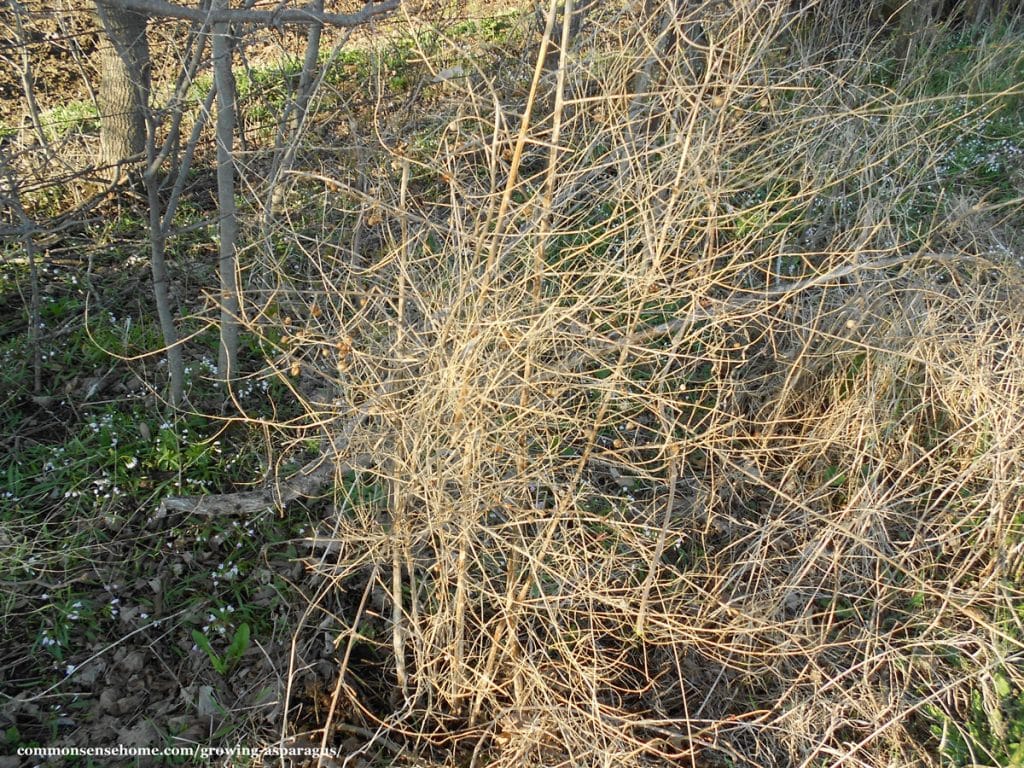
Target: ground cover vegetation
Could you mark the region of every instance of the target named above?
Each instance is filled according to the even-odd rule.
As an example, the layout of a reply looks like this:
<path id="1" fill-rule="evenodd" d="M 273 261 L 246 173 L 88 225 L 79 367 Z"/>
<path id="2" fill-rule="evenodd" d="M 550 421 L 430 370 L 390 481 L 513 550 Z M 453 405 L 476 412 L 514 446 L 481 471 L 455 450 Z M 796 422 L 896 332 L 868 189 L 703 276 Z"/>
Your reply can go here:
<path id="1" fill-rule="evenodd" d="M 212 139 L 199 145 L 166 246 L 171 296 L 186 366 L 182 404 L 169 406 L 166 352 L 151 296 L 146 195 L 132 179 L 103 194 L 75 178 L 95 155 L 99 126 L 87 64 L 96 31 L 78 7 L 25 10 L 18 44 L 39 72 L 51 71 L 56 50 L 83 65 L 37 93 L 40 131 L 21 119 L 23 83 L 3 81 L 4 240 L 0 261 L 0 607 L 0 741 L 12 756 L 19 746 L 176 745 L 334 748 L 308 764 L 468 766 L 1024 766 L 1024 445 L 1024 242 L 1024 28 L 1018 12 L 954 12 L 909 25 L 888 5 L 825 0 L 794 5 L 761 1 L 403 9 L 363 30 L 326 36 L 302 130 L 279 142 L 303 66 L 300 32 L 242 29 L 237 51 L 240 371 L 227 383 L 217 365 L 217 222 Z M 168 95 L 184 24 L 152 24 L 154 102 Z M 201 71 L 187 89 L 194 120 L 215 81 Z M 237 754 L 223 765 L 283 764 Z M 192 764 L 184 755 L 125 764 Z"/>

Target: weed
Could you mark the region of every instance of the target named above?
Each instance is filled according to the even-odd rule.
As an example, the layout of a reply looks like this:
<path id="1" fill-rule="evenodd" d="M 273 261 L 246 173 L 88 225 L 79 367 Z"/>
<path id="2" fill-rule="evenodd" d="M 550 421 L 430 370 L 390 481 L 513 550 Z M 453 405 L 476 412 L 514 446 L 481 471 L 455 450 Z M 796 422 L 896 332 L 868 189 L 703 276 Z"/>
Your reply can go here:
<path id="1" fill-rule="evenodd" d="M 1014 689 L 1005 674 L 998 672 L 992 676 L 991 688 L 993 695 L 988 705 L 980 687 L 970 691 L 967 713 L 962 717 L 948 715 L 936 705 L 926 706 L 925 712 L 932 722 L 930 730 L 938 745 L 938 750 L 948 765 L 959 767 L 986 764 L 1012 768 L 1024 765 L 1024 693 Z"/>
<path id="2" fill-rule="evenodd" d="M 211 629 L 217 631 L 223 636 L 227 631 L 223 616 L 218 617 L 211 613 L 209 619 L 210 623 L 203 627 L 203 631 L 193 630 L 192 635 L 197 648 L 205 652 L 216 672 L 225 677 L 237 663 L 249 646 L 250 640 L 249 624 L 241 623 L 233 632 L 230 642 L 224 650 L 222 655 L 215 651 L 207 634 Z"/>
<path id="3" fill-rule="evenodd" d="M 88 101 L 72 101 L 48 110 L 40 115 L 40 121 L 43 126 L 44 134 L 48 141 L 55 142 L 75 133 L 97 133 L 99 129 L 99 115 L 95 103 Z"/>

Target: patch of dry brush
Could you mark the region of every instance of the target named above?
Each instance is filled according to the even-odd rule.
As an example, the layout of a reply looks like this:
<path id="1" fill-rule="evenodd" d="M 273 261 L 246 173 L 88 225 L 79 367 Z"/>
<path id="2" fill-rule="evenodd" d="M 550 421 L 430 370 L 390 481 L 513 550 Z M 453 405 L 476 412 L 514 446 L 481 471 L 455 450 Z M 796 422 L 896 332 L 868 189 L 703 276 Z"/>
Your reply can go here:
<path id="1" fill-rule="evenodd" d="M 1024 303 L 1018 271 L 978 248 L 995 233 L 981 213 L 947 228 L 941 195 L 933 217 L 907 218 L 905 199 L 926 195 L 941 159 L 931 149 L 940 128 L 909 71 L 880 86 L 871 48 L 850 41 L 826 57 L 810 23 L 770 2 L 680 11 L 668 3 L 640 12 L 615 6 L 595 11 L 554 68 L 477 71 L 453 49 L 433 53 L 439 70 L 457 61 L 467 74 L 430 87 L 448 112 L 424 149 L 393 151 L 369 191 L 333 178 L 334 205 L 359 211 L 367 242 L 380 242 L 379 252 L 361 262 L 328 241 L 300 243 L 315 270 L 307 283 L 278 271 L 273 300 L 291 302 L 309 322 L 291 335 L 272 373 L 296 385 L 309 416 L 336 447 L 335 464 L 360 460 L 362 483 L 383 490 L 374 505 L 338 493 L 330 550 L 312 566 L 357 597 L 338 646 L 343 668 L 324 727 L 353 722 L 427 755 L 473 755 L 476 765 L 915 765 L 937 763 L 938 742 L 927 730 L 939 710 L 961 724 L 976 691 L 995 709 L 994 674 L 1019 685 Z M 359 654 L 376 657 L 387 681 L 372 697 L 355 682 Z"/>

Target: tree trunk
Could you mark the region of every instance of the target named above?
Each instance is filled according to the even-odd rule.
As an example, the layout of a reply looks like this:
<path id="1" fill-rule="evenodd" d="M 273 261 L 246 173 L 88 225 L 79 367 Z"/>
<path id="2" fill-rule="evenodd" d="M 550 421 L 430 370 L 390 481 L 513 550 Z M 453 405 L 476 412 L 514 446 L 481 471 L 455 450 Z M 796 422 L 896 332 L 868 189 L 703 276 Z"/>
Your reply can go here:
<path id="1" fill-rule="evenodd" d="M 240 295 L 238 282 L 236 248 L 238 227 L 235 197 L 235 174 L 233 145 L 235 125 L 235 83 L 232 68 L 232 46 L 230 38 L 231 25 L 226 22 L 217 22 L 213 28 L 212 49 L 215 85 L 217 90 L 216 139 L 217 147 L 217 179 L 219 218 L 219 267 L 221 286 L 221 318 L 219 360 L 219 371 L 227 383 L 230 391 L 231 381 L 237 374 L 237 354 L 239 339 L 239 327 Z M 214 0 L 212 10 L 228 9 L 228 0 Z"/>
<path id="2" fill-rule="evenodd" d="M 128 166 L 140 159 L 145 148 L 146 112 L 150 89 L 150 56 L 146 33 L 147 17 L 137 12 L 126 10 L 104 0 L 95 0 L 99 21 L 107 39 L 101 45 L 98 57 L 100 79 L 99 98 L 100 120 L 100 142 L 99 163 L 101 176 L 113 181 L 120 180 Z"/>

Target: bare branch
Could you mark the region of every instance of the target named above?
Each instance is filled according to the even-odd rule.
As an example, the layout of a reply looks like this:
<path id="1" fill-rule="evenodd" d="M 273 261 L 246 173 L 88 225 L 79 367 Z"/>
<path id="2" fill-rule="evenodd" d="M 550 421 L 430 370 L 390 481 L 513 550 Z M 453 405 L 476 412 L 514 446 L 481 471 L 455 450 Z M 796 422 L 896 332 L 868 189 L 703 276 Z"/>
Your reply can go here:
<path id="1" fill-rule="evenodd" d="M 192 8 L 161 0 L 112 0 L 109 4 L 145 15 L 213 23 L 253 23 L 274 26 L 286 24 L 327 24 L 343 27 L 353 27 L 365 23 L 374 17 L 391 11 L 399 7 L 399 0 L 389 0 L 364 6 L 360 11 L 349 14 L 325 13 L 313 3 L 301 8 L 288 8 L 272 11 L 262 11 L 246 9 L 215 9 L 207 10 Z"/>

